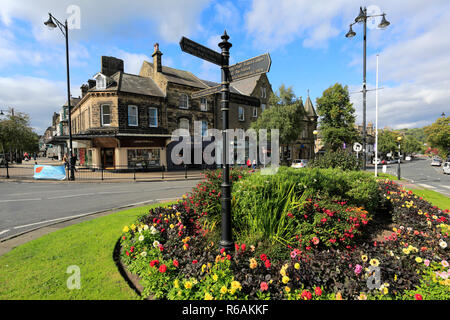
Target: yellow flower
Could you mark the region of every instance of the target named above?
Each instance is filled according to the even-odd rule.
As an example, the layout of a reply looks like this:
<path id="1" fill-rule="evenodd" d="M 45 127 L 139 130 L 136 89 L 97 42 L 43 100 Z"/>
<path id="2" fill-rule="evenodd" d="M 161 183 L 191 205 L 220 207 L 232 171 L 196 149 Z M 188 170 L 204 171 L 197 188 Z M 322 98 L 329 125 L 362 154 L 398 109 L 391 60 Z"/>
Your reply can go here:
<path id="1" fill-rule="evenodd" d="M 290 293 L 291 289 L 290 287 L 286 286 L 285 289 L 286 293 Z"/>
<path id="2" fill-rule="evenodd" d="M 136 226 L 133 224 L 130 226 L 133 231 L 136 229 Z"/>
<path id="3" fill-rule="evenodd" d="M 214 299 L 212 295 L 207 292 L 205 292 L 205 300 L 213 300 Z"/>
<path id="4" fill-rule="evenodd" d="M 216 275 L 215 273 L 212 277 L 214 281 L 217 281 L 218 279 L 217 273 Z"/>
<path id="5" fill-rule="evenodd" d="M 336 295 L 336 300 L 342 300 L 342 296 L 340 292 L 339 291 Z"/>
<path id="6" fill-rule="evenodd" d="M 299 263 L 295 263 L 294 267 L 297 271 L 300 267 L 300 264 Z"/>
<path id="7" fill-rule="evenodd" d="M 220 288 L 220 293 L 222 294 L 226 294 L 227 292 L 228 291 L 226 286 L 222 286 L 221 290 Z"/>
<path id="8" fill-rule="evenodd" d="M 375 267 L 379 266 L 379 260 L 377 259 L 371 259 L 370 261 L 370 265 Z"/>
<path id="9" fill-rule="evenodd" d="M 240 282 L 236 281 L 232 281 L 231 284 L 231 288 L 235 290 L 241 290 L 242 288 Z"/>
<path id="10" fill-rule="evenodd" d="M 176 212 L 176 216 L 180 216 L 182 214 L 180 212 Z"/>
<path id="11" fill-rule="evenodd" d="M 368 259 L 367 255 L 362 255 L 361 258 L 363 262 L 366 262 Z"/>
<path id="12" fill-rule="evenodd" d="M 180 280 L 176 279 L 174 281 L 174 286 L 175 288 L 179 288 L 179 281 Z"/>
<path id="13" fill-rule="evenodd" d="M 186 289 L 191 289 L 192 287 L 192 282 L 188 281 L 184 284 L 184 285 Z"/>
<path id="14" fill-rule="evenodd" d="M 360 300 L 367 300 L 367 295 L 364 293 L 360 293 L 359 297 L 357 298 Z"/>
<path id="15" fill-rule="evenodd" d="M 284 278 L 286 276 L 286 272 L 285 269 L 282 268 L 280 271 L 280 273 Z"/>
<path id="16" fill-rule="evenodd" d="M 410 253 L 410 250 L 408 248 L 404 248 L 402 249 L 403 253 L 408 254 Z"/>
<path id="17" fill-rule="evenodd" d="M 203 264 L 201 268 L 201 271 L 202 273 L 206 271 L 205 270 L 207 266 L 204 264 Z"/>
<path id="18" fill-rule="evenodd" d="M 258 264 L 256 260 L 257 259 L 251 258 L 250 261 L 250 267 L 251 269 L 255 269 L 256 268 Z"/>
<path id="19" fill-rule="evenodd" d="M 124 226 L 123 231 L 125 233 L 129 231 L 129 230 L 128 226 Z"/>
<path id="20" fill-rule="evenodd" d="M 398 229 L 394 227 L 393 230 L 395 232 L 397 232 Z"/>
<path id="21" fill-rule="evenodd" d="M 421 257 L 416 257 L 415 260 L 417 263 L 421 263 L 423 261 Z"/>
<path id="22" fill-rule="evenodd" d="M 172 224 L 170 224 L 170 229 L 173 229 L 174 227 L 174 225 Z"/>
<path id="23" fill-rule="evenodd" d="M 388 294 L 388 288 L 386 287 L 385 286 L 382 290 L 382 292 L 384 295 Z"/>
<path id="24" fill-rule="evenodd" d="M 397 281 L 398 278 L 396 274 L 395 273 L 394 280 L 395 281 Z"/>
<path id="25" fill-rule="evenodd" d="M 289 277 L 285 276 L 282 277 L 282 282 L 285 284 L 287 284 L 289 281 L 290 280 Z"/>

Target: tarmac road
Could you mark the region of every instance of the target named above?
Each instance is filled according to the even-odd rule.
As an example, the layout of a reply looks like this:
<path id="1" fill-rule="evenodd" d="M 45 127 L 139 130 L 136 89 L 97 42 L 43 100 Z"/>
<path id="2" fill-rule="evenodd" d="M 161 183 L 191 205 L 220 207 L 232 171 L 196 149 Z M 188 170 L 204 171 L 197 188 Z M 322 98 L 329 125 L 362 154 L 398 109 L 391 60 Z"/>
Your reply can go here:
<path id="1" fill-rule="evenodd" d="M 189 191 L 197 184 L 199 180 L 184 180 L 178 181 L 133 182 L 111 183 L 69 183 L 65 182 L 43 183 L 21 182 L 0 182 L 0 240 L 7 237 L 64 220 L 100 211 L 114 209 L 119 207 L 153 203 L 178 198 L 183 194 Z"/>

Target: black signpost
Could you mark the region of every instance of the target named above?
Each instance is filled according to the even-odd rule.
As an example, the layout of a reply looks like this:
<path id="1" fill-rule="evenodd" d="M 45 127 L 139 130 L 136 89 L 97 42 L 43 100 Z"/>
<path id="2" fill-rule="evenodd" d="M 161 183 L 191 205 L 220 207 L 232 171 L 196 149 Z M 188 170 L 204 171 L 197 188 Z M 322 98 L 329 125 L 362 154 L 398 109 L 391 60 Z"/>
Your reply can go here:
<path id="1" fill-rule="evenodd" d="M 215 64 L 221 66 L 221 85 L 209 88 L 193 93 L 191 97 L 196 98 L 220 92 L 221 94 L 221 99 L 223 147 L 222 157 L 223 169 L 223 182 L 221 186 L 222 219 L 221 228 L 222 235 L 219 246 L 229 251 L 234 250 L 234 245 L 232 237 L 231 212 L 231 184 L 229 175 L 230 171 L 229 164 L 227 160 L 227 130 L 229 126 L 230 82 L 249 77 L 269 71 L 271 63 L 270 57 L 268 53 L 236 64 L 230 67 L 229 64 L 229 49 L 233 46 L 228 40 L 230 38 L 225 31 L 221 37 L 222 41 L 218 45 L 222 50 L 221 54 L 204 46 L 184 37 L 180 41 L 181 50 L 197 57 Z"/>

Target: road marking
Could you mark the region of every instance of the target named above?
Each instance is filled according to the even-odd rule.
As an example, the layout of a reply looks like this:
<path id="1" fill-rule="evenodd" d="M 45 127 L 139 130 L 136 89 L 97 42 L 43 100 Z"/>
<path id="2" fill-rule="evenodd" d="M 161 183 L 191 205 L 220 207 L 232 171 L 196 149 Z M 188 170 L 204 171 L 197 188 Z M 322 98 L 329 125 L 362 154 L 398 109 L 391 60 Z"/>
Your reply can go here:
<path id="1" fill-rule="evenodd" d="M 450 186 L 443 185 L 444 188 L 450 189 Z"/>
<path id="2" fill-rule="evenodd" d="M 81 196 L 85 196 L 94 195 L 93 193 L 85 193 L 87 194 L 82 194 L 70 195 L 60 196 L 47 198 L 47 200 L 61 199 L 77 197 Z"/>
<path id="3" fill-rule="evenodd" d="M 9 229 L 7 230 L 1 231 L 0 234 L 1 235 L 10 231 Z"/>
<path id="4" fill-rule="evenodd" d="M 0 202 L 17 202 L 32 201 L 39 201 L 43 199 L 41 198 L 36 198 L 32 199 L 18 199 L 4 200 L 0 200 Z"/>
<path id="5" fill-rule="evenodd" d="M 418 184 L 418 185 L 428 189 L 431 188 L 432 189 L 436 189 L 436 187 L 425 184 Z"/>
<path id="6" fill-rule="evenodd" d="M 180 198 L 178 197 L 174 198 L 170 198 L 156 199 L 156 201 L 162 201 L 173 200 L 177 200 Z"/>

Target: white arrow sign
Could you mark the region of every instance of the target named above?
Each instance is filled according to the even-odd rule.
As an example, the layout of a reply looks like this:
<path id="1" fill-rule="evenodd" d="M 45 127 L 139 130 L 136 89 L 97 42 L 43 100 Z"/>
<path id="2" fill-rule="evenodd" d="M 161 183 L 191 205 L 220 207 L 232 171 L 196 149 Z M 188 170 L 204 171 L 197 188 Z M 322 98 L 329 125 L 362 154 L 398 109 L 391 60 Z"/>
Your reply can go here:
<path id="1" fill-rule="evenodd" d="M 353 149 L 355 152 L 359 152 L 362 151 L 362 146 L 361 144 L 356 142 L 355 144 L 354 142 Z"/>

